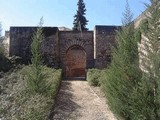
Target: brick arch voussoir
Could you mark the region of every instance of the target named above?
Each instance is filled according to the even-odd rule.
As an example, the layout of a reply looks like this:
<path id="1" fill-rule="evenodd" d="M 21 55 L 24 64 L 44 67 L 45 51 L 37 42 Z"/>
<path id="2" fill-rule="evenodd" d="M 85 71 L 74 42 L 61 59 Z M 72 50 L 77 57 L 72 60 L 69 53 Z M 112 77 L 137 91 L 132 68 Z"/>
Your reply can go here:
<path id="1" fill-rule="evenodd" d="M 85 50 L 86 50 L 86 46 L 84 42 L 75 40 L 73 40 L 68 42 L 67 42 L 63 49 L 61 54 L 64 60 L 65 60 L 66 51 L 71 47 L 73 46 L 77 46 L 76 45 L 81 47 Z"/>

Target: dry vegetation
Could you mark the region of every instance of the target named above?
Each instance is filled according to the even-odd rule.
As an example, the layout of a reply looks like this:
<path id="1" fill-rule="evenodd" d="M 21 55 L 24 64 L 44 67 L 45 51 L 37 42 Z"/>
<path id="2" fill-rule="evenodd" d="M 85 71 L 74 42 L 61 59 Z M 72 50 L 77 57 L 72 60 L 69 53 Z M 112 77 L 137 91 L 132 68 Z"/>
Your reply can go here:
<path id="1" fill-rule="evenodd" d="M 15 70 L 12 72 L 10 72 L 3 74 L 2 78 L 0 78 L 0 117 L 3 120 L 10 120 L 14 119 L 25 120 L 44 120 L 48 118 L 50 113 L 51 107 L 53 106 L 56 93 L 57 93 L 58 87 L 60 83 L 61 77 L 60 79 L 61 74 L 61 70 L 57 70 L 45 67 L 43 67 L 43 72 L 47 73 L 47 77 L 46 81 L 50 83 L 51 83 L 52 89 L 51 88 L 52 95 L 35 93 L 36 94 L 31 93 L 28 88 L 27 83 L 27 78 L 26 73 L 31 70 L 29 66 L 24 66 L 23 68 Z"/>

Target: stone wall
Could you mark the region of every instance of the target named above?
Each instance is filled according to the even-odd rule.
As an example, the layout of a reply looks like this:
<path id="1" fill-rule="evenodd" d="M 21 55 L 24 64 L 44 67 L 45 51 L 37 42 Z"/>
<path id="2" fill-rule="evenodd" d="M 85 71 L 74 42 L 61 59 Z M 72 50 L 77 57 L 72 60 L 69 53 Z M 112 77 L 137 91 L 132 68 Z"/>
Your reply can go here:
<path id="1" fill-rule="evenodd" d="M 33 33 L 36 29 L 36 27 L 11 27 L 10 30 L 10 47 L 9 56 L 17 56 L 22 57 L 23 61 L 26 62 L 30 59 L 30 48 L 31 40 Z"/>
<path id="2" fill-rule="evenodd" d="M 84 32 L 83 33 L 74 31 L 75 32 L 71 31 L 60 31 L 59 34 L 59 46 L 60 62 L 60 67 L 62 67 L 63 69 L 66 59 L 65 61 L 65 56 L 68 49 L 73 46 L 76 45 L 82 47 L 86 53 L 87 56 L 86 61 L 86 68 L 93 68 L 94 66 L 94 55 L 93 38 L 93 33 L 92 31 L 88 31 Z"/>
<path id="3" fill-rule="evenodd" d="M 75 62 L 72 61 L 75 60 L 76 66 L 75 68 L 76 70 L 72 72 L 74 76 L 75 74 L 73 73 L 84 73 L 81 75 L 84 75 L 86 69 L 91 68 L 96 68 L 100 69 L 107 68 L 111 62 L 112 54 L 112 47 L 117 45 L 116 44 L 116 30 L 118 30 L 122 27 L 118 26 L 95 26 L 95 27 L 94 31 L 87 31 L 83 32 L 73 31 L 66 29 L 63 32 L 64 29 L 60 29 L 60 30 L 56 27 L 43 27 L 44 39 L 42 43 L 41 51 L 42 51 L 45 64 L 52 67 L 62 68 L 64 70 L 62 71 L 67 71 L 67 73 L 70 77 L 69 73 L 66 69 L 67 64 L 66 55 L 69 50 L 71 50 L 71 56 L 68 52 L 68 56 L 69 66 L 71 63 L 70 70 L 74 65 L 71 64 Z M 10 30 L 10 38 L 6 35 L 6 37 L 8 41 L 10 40 L 9 45 L 9 55 L 11 56 L 15 55 L 21 57 L 24 63 L 28 63 L 31 59 L 31 46 L 32 38 L 34 31 L 38 28 L 36 27 L 11 27 Z M 146 16 L 147 10 L 144 12 L 134 20 L 135 29 L 136 27 L 137 29 L 142 20 L 146 18 Z M 139 43 L 139 50 L 143 52 L 146 52 L 143 48 L 143 42 L 147 41 L 146 40 L 146 38 L 143 34 L 142 37 L 141 43 Z M 79 54 L 85 52 L 84 56 Z M 140 57 L 140 63 L 141 61 L 141 55 Z M 80 69 L 83 68 L 83 70 Z M 78 70 L 78 72 L 75 71 Z M 74 48 L 73 50 L 71 49 Z M 80 52 L 75 52 L 78 51 Z"/>
<path id="4" fill-rule="evenodd" d="M 79 32 L 77 31 L 59 31 L 57 27 L 43 27 L 44 41 L 43 39 L 41 52 L 42 51 L 45 64 L 46 64 L 53 67 L 59 67 L 63 69 L 65 68 L 66 57 L 66 53 L 69 48 L 75 46 L 75 45 L 80 47 L 85 51 L 86 55 L 86 69 L 91 68 L 98 68 L 102 69 L 107 67 L 111 61 L 111 46 L 115 46 L 115 31 L 120 27 L 114 26 L 96 26 L 94 32 L 92 31 Z M 11 27 L 10 30 L 10 56 L 14 56 L 13 55 L 21 57 L 24 62 L 27 63 L 30 61 L 31 57 L 31 46 L 32 38 L 34 31 L 38 28 L 36 27 Z"/>
<path id="5" fill-rule="evenodd" d="M 31 59 L 31 45 L 33 34 L 37 29 L 37 27 L 11 27 L 10 30 L 10 45 L 9 56 L 17 56 L 21 57 L 23 62 L 27 64 Z M 52 60 L 57 59 L 58 47 L 57 45 L 58 41 L 58 28 L 56 27 L 43 27 L 44 38 L 45 38 L 42 43 L 42 49 L 43 55 L 45 59 L 43 60 L 48 61 L 50 61 L 47 63 L 52 64 L 53 64 Z M 49 56 L 51 57 L 48 57 Z"/>
<path id="6" fill-rule="evenodd" d="M 109 63 L 110 65 L 111 59 L 111 55 L 112 51 L 111 50 L 112 46 L 115 46 L 116 44 L 115 40 L 116 30 L 117 30 L 121 27 L 117 26 L 95 26 L 94 35 L 94 50 L 95 48 L 94 55 L 95 63 L 95 67 L 100 69 L 108 67 Z"/>
<path id="7" fill-rule="evenodd" d="M 48 28 L 50 27 L 45 27 L 43 31 L 44 32 L 44 36 L 45 38 L 42 43 L 42 51 L 45 64 L 47 64 L 49 66 L 57 68 L 59 67 L 59 45 L 58 32 L 58 28 L 56 27 Z"/>
<path id="8" fill-rule="evenodd" d="M 141 60 L 146 59 L 144 58 L 146 57 L 141 54 L 147 55 L 147 53 L 146 49 L 147 49 L 145 45 L 147 45 L 149 40 L 148 39 L 142 32 L 141 35 L 141 40 L 138 44 L 139 56 L 139 66 L 141 69 L 141 70 L 146 72 L 145 68 L 144 70 L 143 61 Z M 137 17 L 134 21 L 134 26 L 137 30 L 140 26 L 141 22 L 145 19 L 147 19 L 148 14 L 149 15 L 147 10 L 144 11 L 144 12 Z"/>

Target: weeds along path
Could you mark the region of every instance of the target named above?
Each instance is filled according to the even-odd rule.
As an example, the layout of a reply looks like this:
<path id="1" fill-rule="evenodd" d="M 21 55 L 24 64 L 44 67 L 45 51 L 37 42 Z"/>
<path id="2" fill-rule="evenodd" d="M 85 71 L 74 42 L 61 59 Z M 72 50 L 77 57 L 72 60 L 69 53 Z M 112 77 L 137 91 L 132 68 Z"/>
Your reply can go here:
<path id="1" fill-rule="evenodd" d="M 106 105 L 104 96 L 102 95 L 101 94 L 100 89 L 95 87 L 90 87 L 87 81 L 63 81 L 59 92 L 57 98 L 54 109 L 52 119 L 57 120 L 116 120 L 113 115 L 111 111 L 109 110 L 107 105 Z"/>

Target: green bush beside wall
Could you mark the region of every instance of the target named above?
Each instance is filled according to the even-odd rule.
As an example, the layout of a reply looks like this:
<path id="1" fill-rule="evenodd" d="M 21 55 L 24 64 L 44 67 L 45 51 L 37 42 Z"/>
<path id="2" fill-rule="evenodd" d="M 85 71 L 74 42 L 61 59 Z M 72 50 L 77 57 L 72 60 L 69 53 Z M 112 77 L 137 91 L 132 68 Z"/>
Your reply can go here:
<path id="1" fill-rule="evenodd" d="M 95 86 L 100 86 L 101 84 L 101 82 L 103 78 L 105 72 L 104 71 L 106 70 L 94 69 L 88 69 L 87 74 L 87 81 L 88 81 L 90 85 Z"/>

